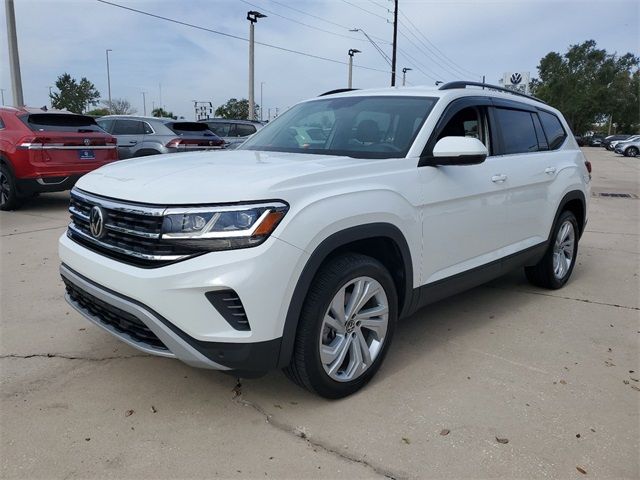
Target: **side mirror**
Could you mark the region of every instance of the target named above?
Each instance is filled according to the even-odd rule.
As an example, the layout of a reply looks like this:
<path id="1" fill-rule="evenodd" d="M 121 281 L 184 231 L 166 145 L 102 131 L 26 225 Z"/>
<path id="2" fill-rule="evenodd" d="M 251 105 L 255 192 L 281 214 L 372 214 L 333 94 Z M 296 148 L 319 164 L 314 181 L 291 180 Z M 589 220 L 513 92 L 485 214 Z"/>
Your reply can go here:
<path id="1" fill-rule="evenodd" d="M 424 164 L 433 166 L 442 165 L 472 165 L 484 162 L 488 154 L 487 148 L 480 140 L 470 137 L 459 137 L 449 136 L 441 139 L 436 143 L 433 149 L 433 156 L 427 160 Z"/>

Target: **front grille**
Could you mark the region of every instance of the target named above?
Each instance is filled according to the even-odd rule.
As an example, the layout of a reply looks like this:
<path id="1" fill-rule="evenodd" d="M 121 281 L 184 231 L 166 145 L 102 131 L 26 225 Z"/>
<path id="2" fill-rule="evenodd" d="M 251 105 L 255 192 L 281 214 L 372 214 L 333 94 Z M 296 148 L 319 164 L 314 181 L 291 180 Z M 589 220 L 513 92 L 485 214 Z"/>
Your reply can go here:
<path id="1" fill-rule="evenodd" d="M 141 321 L 133 315 L 109 304 L 101 300 L 81 289 L 63 276 L 62 278 L 66 287 L 66 291 L 73 302 L 82 309 L 89 312 L 103 324 L 116 330 L 117 332 L 126 334 L 136 341 L 150 346 L 156 349 L 168 350 L 159 338 Z"/>
<path id="2" fill-rule="evenodd" d="M 131 264 L 144 267 L 157 267 L 185 259 L 201 253 L 188 247 L 161 240 L 161 235 L 164 207 L 156 207 L 125 203 L 87 194 L 75 189 L 71 193 L 69 209 L 72 221 L 68 230 L 68 236 L 82 245 L 103 255 Z M 103 209 L 105 233 L 101 238 L 96 238 L 91 234 L 90 221 L 91 210 L 95 205 Z"/>

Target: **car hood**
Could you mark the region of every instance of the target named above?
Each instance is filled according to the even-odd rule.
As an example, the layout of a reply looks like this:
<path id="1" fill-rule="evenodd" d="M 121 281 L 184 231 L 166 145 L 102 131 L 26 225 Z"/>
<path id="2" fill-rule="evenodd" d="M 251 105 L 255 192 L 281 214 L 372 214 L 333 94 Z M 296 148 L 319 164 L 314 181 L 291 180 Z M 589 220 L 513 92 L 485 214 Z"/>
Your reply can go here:
<path id="1" fill-rule="evenodd" d="M 112 198 L 143 203 L 166 205 L 234 202 L 281 198 L 286 200 L 286 191 L 292 188 L 302 188 L 306 185 L 332 181 L 336 179 L 361 174 L 368 169 L 360 168 L 373 160 L 355 159 L 350 157 L 239 150 L 233 151 L 181 153 L 137 158 L 112 163 L 83 176 L 75 186 L 87 192 Z"/>

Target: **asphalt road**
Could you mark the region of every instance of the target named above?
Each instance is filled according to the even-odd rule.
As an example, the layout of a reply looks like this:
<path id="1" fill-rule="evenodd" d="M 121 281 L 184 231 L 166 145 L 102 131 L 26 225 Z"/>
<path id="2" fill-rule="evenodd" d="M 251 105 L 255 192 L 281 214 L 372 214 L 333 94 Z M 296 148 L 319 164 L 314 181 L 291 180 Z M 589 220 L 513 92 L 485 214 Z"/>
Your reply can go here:
<path id="1" fill-rule="evenodd" d="M 584 148 L 594 166 L 594 193 L 631 193 L 635 198 L 592 197 L 589 222 L 572 279 L 563 290 L 550 292 L 528 286 L 521 271 L 431 306 L 401 324 L 384 365 L 367 389 L 342 401 L 326 401 L 303 391 L 275 372 L 237 387 L 234 378 L 220 373 L 193 369 L 176 361 L 143 355 L 87 322 L 65 304 L 59 275 L 56 241 L 66 227 L 68 194 L 41 195 L 18 212 L 0 213 L 1 244 L 0 333 L 0 446 L 2 478 L 374 478 L 386 476 L 396 478 L 639 478 L 640 398 L 640 304 L 639 265 L 640 159 L 625 159 L 598 148 Z"/>

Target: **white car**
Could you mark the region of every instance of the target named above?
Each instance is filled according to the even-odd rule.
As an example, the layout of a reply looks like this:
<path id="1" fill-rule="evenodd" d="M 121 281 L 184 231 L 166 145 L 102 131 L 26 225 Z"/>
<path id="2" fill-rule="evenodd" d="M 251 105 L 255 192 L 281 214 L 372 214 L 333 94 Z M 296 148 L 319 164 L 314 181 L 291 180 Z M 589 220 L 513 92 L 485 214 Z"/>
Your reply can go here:
<path id="1" fill-rule="evenodd" d="M 135 348 L 154 354 L 177 358 L 193 366 L 222 370 L 246 377 L 280 367 L 298 384 L 324 397 L 337 398 L 351 394 L 367 383 L 379 368 L 391 344 L 397 320 L 434 301 L 493 279 L 515 268 L 524 267 L 531 282 L 544 288 L 558 289 L 568 281 L 577 258 L 578 241 L 586 226 L 590 186 L 590 168 L 560 112 L 536 99 L 469 82 L 455 82 L 439 87 L 350 91 L 309 100 L 292 107 L 235 151 L 186 153 L 178 161 L 167 155 L 114 163 L 81 177 L 71 195 L 71 224 L 60 240 L 61 272 L 70 304 L 88 319 Z M 319 129 L 313 144 L 301 143 L 300 130 Z"/>

